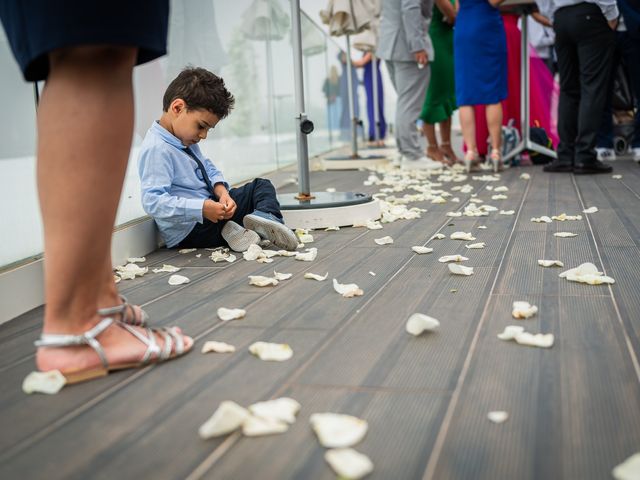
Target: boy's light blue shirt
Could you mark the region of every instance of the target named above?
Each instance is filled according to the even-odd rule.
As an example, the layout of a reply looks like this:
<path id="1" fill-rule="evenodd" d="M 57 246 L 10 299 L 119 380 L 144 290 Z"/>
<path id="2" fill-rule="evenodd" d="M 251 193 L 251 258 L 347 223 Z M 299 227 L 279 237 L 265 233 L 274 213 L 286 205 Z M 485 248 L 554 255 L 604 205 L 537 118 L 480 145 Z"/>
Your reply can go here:
<path id="1" fill-rule="evenodd" d="M 141 180 L 142 202 L 145 212 L 153 217 L 168 248 L 175 246 L 187 236 L 197 223 L 203 223 L 203 203 L 211 196 L 195 161 L 184 151 L 185 147 L 179 139 L 169 132 L 155 120 L 144 138 L 141 146 L 138 164 L 139 175 Z M 202 161 L 213 186 L 218 183 L 223 183 L 228 190 L 229 186 L 222 174 L 211 161 L 203 156 L 198 145 L 194 144 L 188 148 Z"/>

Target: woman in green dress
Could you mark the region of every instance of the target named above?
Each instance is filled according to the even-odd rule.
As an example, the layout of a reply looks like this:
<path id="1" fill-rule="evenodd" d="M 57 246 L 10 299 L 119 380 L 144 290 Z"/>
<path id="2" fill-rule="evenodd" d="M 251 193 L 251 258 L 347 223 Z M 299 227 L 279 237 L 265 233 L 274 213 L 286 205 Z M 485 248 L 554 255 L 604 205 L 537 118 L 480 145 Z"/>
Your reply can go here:
<path id="1" fill-rule="evenodd" d="M 426 154 L 431 159 L 452 165 L 459 160 L 453 151 L 450 140 L 451 132 L 451 116 L 457 108 L 455 94 L 453 44 L 453 27 L 458 8 L 458 0 L 434 0 L 433 14 L 429 32 L 435 52 L 435 60 L 430 62 L 431 72 L 430 81 L 420 118 L 424 121 L 423 131 L 428 143 Z M 440 125 L 441 142 L 439 144 L 436 136 L 435 123 Z"/>

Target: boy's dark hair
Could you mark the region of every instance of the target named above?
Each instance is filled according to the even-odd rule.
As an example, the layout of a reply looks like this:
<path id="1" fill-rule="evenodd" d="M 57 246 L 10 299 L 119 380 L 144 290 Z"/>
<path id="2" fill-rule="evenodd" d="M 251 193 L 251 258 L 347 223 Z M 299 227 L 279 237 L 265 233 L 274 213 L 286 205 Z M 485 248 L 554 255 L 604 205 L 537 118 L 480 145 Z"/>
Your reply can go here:
<path id="1" fill-rule="evenodd" d="M 185 101 L 188 110 L 193 110 L 200 109 L 207 110 L 214 114 L 220 119 L 225 118 L 233 107 L 235 100 L 233 96 L 226 88 L 223 79 L 203 68 L 199 68 L 187 67 L 170 83 L 165 92 L 163 99 L 163 111 L 168 111 L 170 105 L 174 100 L 179 98 Z"/>

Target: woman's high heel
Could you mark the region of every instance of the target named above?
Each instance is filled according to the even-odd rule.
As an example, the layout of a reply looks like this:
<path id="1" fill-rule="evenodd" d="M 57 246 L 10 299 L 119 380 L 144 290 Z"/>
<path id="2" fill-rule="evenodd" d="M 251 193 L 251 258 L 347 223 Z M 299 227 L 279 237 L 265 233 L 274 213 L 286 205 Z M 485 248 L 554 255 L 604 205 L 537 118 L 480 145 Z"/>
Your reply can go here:
<path id="1" fill-rule="evenodd" d="M 491 152 L 490 157 L 493 167 L 494 172 L 497 172 L 501 170 L 503 165 L 502 164 L 502 158 L 500 150 L 493 148 Z"/>
<path id="2" fill-rule="evenodd" d="M 477 152 L 472 150 L 467 150 L 467 151 L 464 156 L 464 163 L 466 172 L 468 173 L 471 171 L 471 167 L 473 163 L 477 160 Z"/>

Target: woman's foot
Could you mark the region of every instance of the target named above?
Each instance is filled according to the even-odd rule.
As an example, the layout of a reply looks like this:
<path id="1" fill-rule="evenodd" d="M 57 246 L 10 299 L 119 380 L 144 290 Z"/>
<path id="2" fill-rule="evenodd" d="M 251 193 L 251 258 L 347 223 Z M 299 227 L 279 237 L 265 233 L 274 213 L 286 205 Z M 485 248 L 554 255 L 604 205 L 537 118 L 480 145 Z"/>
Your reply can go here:
<path id="1" fill-rule="evenodd" d="M 429 145 L 427 148 L 426 152 L 426 156 L 431 159 L 438 162 L 446 164 L 448 164 L 446 159 L 443 153 L 437 145 Z"/>
<path id="2" fill-rule="evenodd" d="M 467 150 L 464 156 L 464 162 L 465 168 L 467 172 L 470 172 L 473 165 L 477 163 L 478 159 L 478 155 L 477 151 L 473 150 Z"/>
<path id="3" fill-rule="evenodd" d="M 102 367 L 102 362 L 94 349 L 87 345 L 64 347 L 39 347 L 36 356 L 36 364 L 39 371 L 60 370 L 62 374 L 94 369 Z M 114 322 L 96 337 L 104 352 L 109 365 L 114 366 L 129 364 L 136 364 L 141 363 L 148 346 L 118 323 Z M 67 331 L 43 332 L 48 333 L 76 335 L 80 335 L 94 327 L 101 321 L 100 317 L 97 316 L 78 331 Z M 194 342 L 192 338 L 182 334 L 185 354 L 192 348 Z M 155 340 L 162 352 L 165 344 L 165 335 L 155 331 Z M 143 336 L 146 336 L 146 329 L 138 327 L 127 326 Z M 171 354 L 177 354 L 177 343 L 173 342 Z M 152 364 L 156 356 L 151 356 Z"/>
<path id="4" fill-rule="evenodd" d="M 459 162 L 460 160 L 459 159 L 453 150 L 449 142 L 442 142 L 440 145 L 440 150 L 443 154 L 445 158 L 449 161 L 450 164 L 454 164 Z"/>
<path id="5" fill-rule="evenodd" d="M 111 295 L 106 302 L 113 306 L 103 307 L 98 309 L 98 315 L 102 317 L 111 317 L 120 322 L 136 326 L 144 326 L 148 323 L 149 316 L 140 306 L 129 304 L 127 298 L 122 295 L 117 295 L 114 299 Z"/>
<path id="6" fill-rule="evenodd" d="M 494 172 L 498 172 L 498 171 L 502 170 L 503 165 L 502 162 L 502 157 L 501 153 L 499 149 L 493 148 L 491 151 L 490 157 L 491 163 L 492 163 Z"/>

